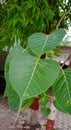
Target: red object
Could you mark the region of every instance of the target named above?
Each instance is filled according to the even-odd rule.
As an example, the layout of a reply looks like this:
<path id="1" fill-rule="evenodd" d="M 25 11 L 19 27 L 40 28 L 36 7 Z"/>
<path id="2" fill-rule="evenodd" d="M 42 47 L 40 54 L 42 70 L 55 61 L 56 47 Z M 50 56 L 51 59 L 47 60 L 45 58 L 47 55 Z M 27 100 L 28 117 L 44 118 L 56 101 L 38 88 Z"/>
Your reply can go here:
<path id="1" fill-rule="evenodd" d="M 39 98 L 38 97 L 34 97 L 34 101 L 30 107 L 31 109 L 35 110 L 39 110 L 39 103 L 38 102 Z"/>
<path id="2" fill-rule="evenodd" d="M 46 130 L 54 130 L 54 122 L 56 121 L 48 119 L 46 127 Z"/>

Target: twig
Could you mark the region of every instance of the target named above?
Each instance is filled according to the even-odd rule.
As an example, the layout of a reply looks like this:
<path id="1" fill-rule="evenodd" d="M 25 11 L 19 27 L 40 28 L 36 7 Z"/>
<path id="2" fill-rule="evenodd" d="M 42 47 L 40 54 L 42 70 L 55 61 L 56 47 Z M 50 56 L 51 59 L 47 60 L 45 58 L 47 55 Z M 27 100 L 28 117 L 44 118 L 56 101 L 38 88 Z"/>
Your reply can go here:
<path id="1" fill-rule="evenodd" d="M 48 98 L 49 98 L 53 100 L 55 99 L 55 97 L 48 95 L 47 94 Z"/>
<path id="2" fill-rule="evenodd" d="M 55 99 L 55 97 L 48 94 L 48 95 L 45 93 L 43 94 L 46 96 L 49 96 L 47 97 L 53 100 Z"/>
<path id="3" fill-rule="evenodd" d="M 71 8 L 65 13 L 64 14 L 59 21 L 56 26 L 56 29 L 58 29 L 61 23 L 64 18 L 71 10 Z"/>

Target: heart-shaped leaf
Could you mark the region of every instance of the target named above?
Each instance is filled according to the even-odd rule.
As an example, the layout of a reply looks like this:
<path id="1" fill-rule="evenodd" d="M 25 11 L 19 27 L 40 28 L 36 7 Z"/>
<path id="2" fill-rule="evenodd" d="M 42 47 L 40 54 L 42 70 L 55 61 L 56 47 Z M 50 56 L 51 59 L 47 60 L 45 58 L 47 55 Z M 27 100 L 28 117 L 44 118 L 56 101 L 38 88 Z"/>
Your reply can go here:
<path id="1" fill-rule="evenodd" d="M 46 107 L 42 107 L 41 110 L 43 117 L 46 117 L 50 114 L 51 110 L 50 109 Z"/>
<path id="2" fill-rule="evenodd" d="M 29 45 L 31 49 L 34 54 L 40 56 L 48 51 L 57 47 L 62 41 L 64 36 L 65 36 L 66 32 L 65 30 L 60 28 L 61 29 L 58 29 L 54 31 L 50 34 L 48 35 L 41 33 L 37 32 L 39 33 L 35 33 L 29 37 L 28 42 Z"/>
<path id="3" fill-rule="evenodd" d="M 20 97 L 20 101 L 21 99 L 22 101 L 31 97 L 33 97 L 45 92 L 54 82 L 58 76 L 60 69 L 59 65 L 56 61 L 49 59 L 41 59 L 37 58 L 32 55 L 27 51 L 26 51 L 22 54 L 21 52 L 20 54 L 18 53 L 16 57 L 11 60 L 9 70 L 9 78 L 10 82 L 13 87 L 13 88 L 17 93 Z"/>

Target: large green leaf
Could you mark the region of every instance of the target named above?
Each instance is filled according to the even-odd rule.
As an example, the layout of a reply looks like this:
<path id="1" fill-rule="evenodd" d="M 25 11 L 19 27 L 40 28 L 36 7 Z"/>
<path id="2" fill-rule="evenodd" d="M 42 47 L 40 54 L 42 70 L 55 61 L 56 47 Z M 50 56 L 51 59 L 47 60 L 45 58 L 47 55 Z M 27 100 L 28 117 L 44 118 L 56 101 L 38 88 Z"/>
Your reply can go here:
<path id="1" fill-rule="evenodd" d="M 20 97 L 20 99 L 24 99 L 23 100 L 27 99 L 31 97 L 33 97 L 42 93 L 46 91 L 54 82 L 58 76 L 60 68 L 58 63 L 56 61 L 49 59 L 41 59 L 37 58 L 32 55 L 27 51 L 26 51 L 22 54 L 21 52 L 20 54 L 18 53 L 16 57 L 11 60 L 9 70 L 9 78 L 10 82 L 13 87 L 13 88 L 17 93 Z"/>
<path id="2" fill-rule="evenodd" d="M 49 50 L 56 48 L 56 46 L 57 46 L 61 43 L 64 36 L 65 36 L 66 32 L 64 29 L 58 29 L 56 30 L 49 35 L 48 35 L 41 33 L 37 32 L 39 33 L 35 33 L 29 37 L 28 42 L 29 45 L 34 54 L 38 55 L 39 56 L 40 56 L 45 53 Z"/>
<path id="3" fill-rule="evenodd" d="M 58 103 L 61 109 L 64 109 L 60 111 L 64 111 L 67 112 L 71 114 L 71 69 L 69 68 L 64 70 L 63 71 L 62 69 L 58 78 L 53 86 L 54 96 L 55 94 L 56 100 Z"/>

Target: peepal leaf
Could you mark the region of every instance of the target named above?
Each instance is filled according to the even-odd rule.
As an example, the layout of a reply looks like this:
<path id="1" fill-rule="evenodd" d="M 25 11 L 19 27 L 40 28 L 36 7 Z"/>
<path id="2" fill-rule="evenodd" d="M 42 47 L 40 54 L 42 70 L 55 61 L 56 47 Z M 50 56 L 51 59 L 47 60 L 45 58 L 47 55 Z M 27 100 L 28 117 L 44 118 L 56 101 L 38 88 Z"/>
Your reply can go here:
<path id="1" fill-rule="evenodd" d="M 43 117 L 47 117 L 50 113 L 51 112 L 50 108 L 44 107 L 42 107 L 41 110 Z"/>
<path id="2" fill-rule="evenodd" d="M 57 47 L 62 41 L 64 36 L 65 36 L 66 32 L 65 30 L 60 28 L 61 29 L 58 29 L 54 31 L 50 34 L 48 35 L 41 33 L 37 32 L 39 33 L 35 33 L 29 37 L 28 42 L 29 45 L 31 49 L 34 54 L 40 56 L 48 51 Z"/>
<path id="3" fill-rule="evenodd" d="M 54 94 L 56 98 L 56 100 L 59 105 L 61 109 L 64 109 L 60 111 L 62 111 L 69 112 L 67 113 L 71 114 L 71 69 L 70 68 L 66 68 L 68 69 L 62 70 L 61 71 L 58 78 L 54 84 L 53 87 Z"/>
<path id="4" fill-rule="evenodd" d="M 9 78 L 10 82 L 14 89 L 20 97 L 20 98 L 22 101 L 31 97 L 33 97 L 45 92 L 54 82 L 56 79 L 59 73 L 60 68 L 58 63 L 56 61 L 49 59 L 41 59 L 37 58 L 32 55 L 27 51 L 25 52 L 23 53 L 25 54 L 18 54 L 15 58 L 14 57 L 10 63 L 9 74 Z"/>

